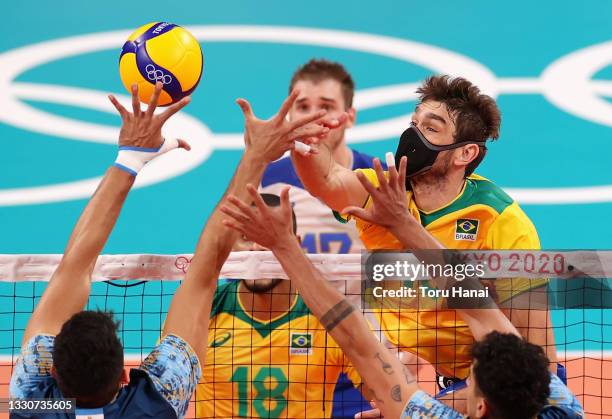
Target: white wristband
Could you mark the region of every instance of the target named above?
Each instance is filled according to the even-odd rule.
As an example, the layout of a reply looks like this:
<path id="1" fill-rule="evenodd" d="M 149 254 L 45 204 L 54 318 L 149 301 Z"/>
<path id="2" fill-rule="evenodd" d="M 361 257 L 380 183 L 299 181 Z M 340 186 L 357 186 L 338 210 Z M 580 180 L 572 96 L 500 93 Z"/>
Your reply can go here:
<path id="1" fill-rule="evenodd" d="M 178 140 L 173 138 L 174 139 L 164 139 L 163 143 L 157 148 L 149 148 L 129 146 L 123 146 L 119 147 L 119 151 L 115 161 L 114 166 L 129 173 L 134 176 L 150 161 L 159 156 L 173 149 L 178 148 Z"/>

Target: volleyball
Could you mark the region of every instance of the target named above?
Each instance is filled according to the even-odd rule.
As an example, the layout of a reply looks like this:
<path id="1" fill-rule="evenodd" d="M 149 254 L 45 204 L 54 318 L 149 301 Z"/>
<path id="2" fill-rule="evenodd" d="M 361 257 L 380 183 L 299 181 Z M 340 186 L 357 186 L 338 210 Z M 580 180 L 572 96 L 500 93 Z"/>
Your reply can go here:
<path id="1" fill-rule="evenodd" d="M 123 46 L 119 61 L 119 71 L 122 82 L 126 89 L 131 93 L 131 86 L 136 83 L 139 88 L 139 97 L 142 102 L 148 103 L 154 89 L 155 83 L 159 81 L 164 85 L 159 100 L 159 106 L 167 106 L 192 93 L 200 81 L 203 69 L 203 56 L 201 48 L 198 42 L 190 32 L 180 26 L 166 22 L 153 22 L 142 26 L 132 33 Z"/>

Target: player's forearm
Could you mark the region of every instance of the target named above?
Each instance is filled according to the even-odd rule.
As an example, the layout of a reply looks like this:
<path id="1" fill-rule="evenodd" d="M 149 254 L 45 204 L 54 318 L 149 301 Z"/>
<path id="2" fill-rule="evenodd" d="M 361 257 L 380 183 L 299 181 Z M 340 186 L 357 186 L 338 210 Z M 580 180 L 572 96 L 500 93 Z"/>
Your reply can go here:
<path id="1" fill-rule="evenodd" d="M 273 252 L 279 261 L 288 277 L 297 288 L 302 298 L 312 313 L 318 318 L 334 339 L 343 349 L 347 356 L 352 352 L 359 353 L 368 347 L 365 343 L 372 340 L 377 342 L 367 325 L 362 315 L 349 303 L 347 299 L 328 282 L 322 276 L 304 254 L 297 241 L 292 240 L 285 246 L 273 249 Z"/>
<path id="2" fill-rule="evenodd" d="M 122 207 L 135 179 L 133 176 L 115 167 L 110 167 L 106 173 L 94 194 L 82 213 L 70 237 L 57 271 L 74 271 L 87 268 L 93 265 L 103 248 L 117 220 Z"/>
<path id="3" fill-rule="evenodd" d="M 210 311 L 219 273 L 229 254 L 237 236 L 236 232 L 222 225 L 223 214 L 219 210 L 229 193 L 246 201 L 249 196 L 246 187 L 247 183 L 259 184 L 266 166 L 266 160 L 247 151 L 243 156 L 227 189 L 220 201 L 213 211 L 201 235 L 190 267 L 182 284 L 175 294 L 170 306 L 164 327 L 163 335 L 176 334 L 189 343 L 195 350 L 202 365 L 205 361 Z"/>
<path id="4" fill-rule="evenodd" d="M 477 309 L 457 309 L 457 313 L 468 326 L 475 340 L 482 340 L 489 332 L 497 331 L 501 333 L 506 333 L 515 334 L 520 336 L 516 329 L 507 317 L 496 307 L 495 308 Z"/>
<path id="5" fill-rule="evenodd" d="M 260 182 L 267 163 L 262 157 L 246 150 L 229 185 L 210 217 L 202 233 L 195 251 L 188 275 L 193 274 L 201 279 L 203 273 L 215 280 L 229 254 L 237 236 L 234 231 L 223 226 L 222 221 L 224 217 L 219 209 L 229 194 L 234 195 L 242 200 L 247 201 L 249 197 L 246 187 L 247 182 L 257 186 Z"/>
<path id="6" fill-rule="evenodd" d="M 410 214 L 408 214 L 401 220 L 397 220 L 397 223 L 394 227 L 390 228 L 390 232 L 400 241 L 404 249 L 412 250 L 421 249 L 446 249 Z"/>
<path id="7" fill-rule="evenodd" d="M 449 300 L 449 308 L 454 308 L 459 316 L 466 322 L 476 340 L 480 340 L 490 332 L 495 331 L 518 334 L 516 329 L 491 298 L 478 297 L 473 299 L 465 298 L 458 298 L 454 300 Z M 443 252 L 446 248 L 439 242 L 411 216 L 409 216 L 390 231 L 401 242 L 405 249 L 411 250 L 416 257 L 426 263 L 433 265 L 440 264 L 444 265 L 448 262 L 447 257 Z M 456 287 L 482 290 L 485 288 L 477 278 L 469 278 L 459 281 L 449 278 L 441 278 L 434 282 L 437 287 L 448 289 Z M 433 248 L 440 252 L 432 252 Z"/>
<path id="8" fill-rule="evenodd" d="M 354 311 L 354 307 L 346 300 L 344 296 L 329 284 L 314 267 L 303 252 L 296 240 L 289 240 L 285 245 L 271 249 L 279 261 L 288 277 L 297 288 L 302 298 L 313 314 L 320 319 L 324 326 L 329 329 L 340 346 L 349 346 L 356 334 L 359 334 L 359 328 L 351 328 L 354 333 L 350 334 L 344 319 Z M 336 306 L 336 316 L 331 315 L 330 310 Z"/>
<path id="9" fill-rule="evenodd" d="M 96 191 L 81 215 L 72 233 L 61 261 L 33 314 L 29 322 L 23 337 L 23 343 L 27 342 L 33 335 L 40 333 L 58 334 L 60 330 L 61 325 L 73 315 L 83 309 L 89 296 L 90 290 L 90 276 L 96 261 L 108 238 L 115 224 L 126 197 L 134 181 L 134 177 L 119 169 L 113 167 L 108 170 Z"/>
<path id="10" fill-rule="evenodd" d="M 321 145 L 316 154 L 312 154 L 304 155 L 294 150 L 291 153 L 291 158 L 297 174 L 307 190 L 313 195 L 318 196 L 320 192 L 324 190 L 325 183 L 331 171 L 331 166 L 335 163 L 331 151 L 327 146 Z"/>
<path id="11" fill-rule="evenodd" d="M 331 208 L 337 210 L 341 210 L 335 199 L 338 195 L 343 193 L 339 188 L 340 184 L 335 175 L 337 163 L 333 158 L 331 150 L 326 145 L 320 145 L 318 153 L 305 156 L 294 150 L 291 154 L 292 161 L 297 174 L 306 189 L 312 195 L 320 199 L 324 202 Z"/>
<path id="12" fill-rule="evenodd" d="M 415 379 L 404 367 L 372 334 L 362 314 L 349 303 L 346 298 L 326 281 L 302 252 L 297 242 L 292 241 L 283 246 L 272 250 L 290 279 L 296 286 L 302 298 L 310 310 L 320 321 L 353 364 L 379 403 L 385 417 L 398 417 L 407 400 L 418 389 Z"/>

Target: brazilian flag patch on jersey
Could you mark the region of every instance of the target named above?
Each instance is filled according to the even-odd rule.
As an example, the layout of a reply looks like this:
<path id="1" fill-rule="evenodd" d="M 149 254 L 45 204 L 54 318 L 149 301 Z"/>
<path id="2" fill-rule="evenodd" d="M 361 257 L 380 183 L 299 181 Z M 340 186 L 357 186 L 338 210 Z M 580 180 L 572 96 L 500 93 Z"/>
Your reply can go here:
<path id="1" fill-rule="evenodd" d="M 290 346 L 290 355 L 312 355 L 312 337 L 311 333 L 291 333 Z"/>
<path id="2" fill-rule="evenodd" d="M 479 220 L 471 219 L 461 219 L 461 218 L 456 221 L 455 240 L 460 240 L 475 241 L 478 232 Z"/>

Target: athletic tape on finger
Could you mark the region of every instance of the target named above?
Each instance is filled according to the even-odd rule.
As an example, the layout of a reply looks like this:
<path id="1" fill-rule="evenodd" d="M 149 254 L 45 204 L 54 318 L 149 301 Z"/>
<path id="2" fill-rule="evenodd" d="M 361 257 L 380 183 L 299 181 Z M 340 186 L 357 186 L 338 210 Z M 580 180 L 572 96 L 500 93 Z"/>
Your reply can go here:
<path id="1" fill-rule="evenodd" d="M 311 148 L 312 147 L 300 141 L 296 141 L 294 142 L 295 146 L 295 150 L 301 154 L 307 154 L 310 152 Z"/>
<path id="2" fill-rule="evenodd" d="M 393 167 L 395 167 L 395 158 L 393 153 L 391 152 L 387 152 L 385 155 L 386 164 L 388 168 Z"/>
<path id="3" fill-rule="evenodd" d="M 152 148 L 129 146 L 120 146 L 118 154 L 114 164 L 114 166 L 129 173 L 134 176 L 150 161 L 163 154 L 179 147 L 178 139 L 174 138 L 169 139 L 164 139 L 163 143 L 158 148 Z"/>

